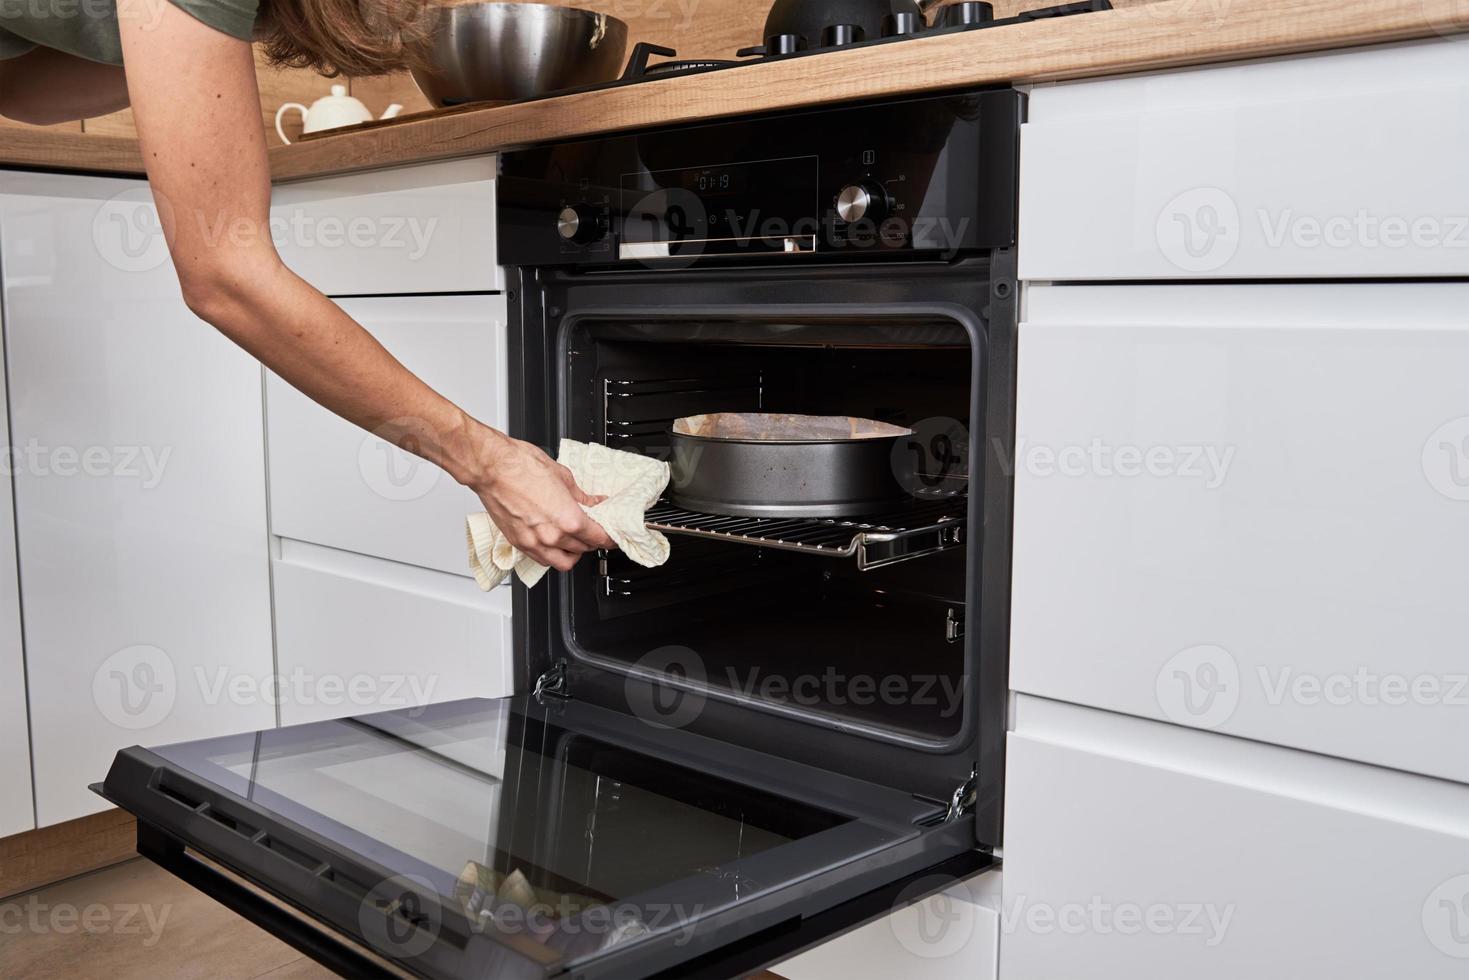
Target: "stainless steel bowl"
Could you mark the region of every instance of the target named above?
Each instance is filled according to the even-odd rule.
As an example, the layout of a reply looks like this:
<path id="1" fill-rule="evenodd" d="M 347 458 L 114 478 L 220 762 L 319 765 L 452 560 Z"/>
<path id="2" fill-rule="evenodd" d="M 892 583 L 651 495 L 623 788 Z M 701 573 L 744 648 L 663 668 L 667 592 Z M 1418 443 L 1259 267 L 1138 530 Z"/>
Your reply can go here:
<path id="1" fill-rule="evenodd" d="M 491 2 L 431 6 L 435 20 L 431 33 L 423 43 L 428 67 L 412 71 L 417 85 L 435 107 L 445 107 L 474 102 L 523 100 L 562 90 L 614 80 L 622 70 L 628 42 L 628 25 L 614 16 L 582 9 L 533 3 Z"/>

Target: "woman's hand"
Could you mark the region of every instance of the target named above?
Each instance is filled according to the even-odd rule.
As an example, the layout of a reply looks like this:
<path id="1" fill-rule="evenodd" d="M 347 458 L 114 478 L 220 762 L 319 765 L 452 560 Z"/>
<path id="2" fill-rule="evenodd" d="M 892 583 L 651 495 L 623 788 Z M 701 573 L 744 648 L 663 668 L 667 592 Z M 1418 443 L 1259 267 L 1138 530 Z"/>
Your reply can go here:
<path id="1" fill-rule="evenodd" d="M 507 438 L 497 449 L 486 483 L 474 488 L 497 527 L 516 548 L 539 563 L 564 572 L 570 571 L 584 554 L 599 549 L 616 549 L 616 544 L 598 524 L 585 514 L 581 505 L 593 506 L 603 499 L 585 494 L 577 485 L 571 471 L 529 443 Z"/>

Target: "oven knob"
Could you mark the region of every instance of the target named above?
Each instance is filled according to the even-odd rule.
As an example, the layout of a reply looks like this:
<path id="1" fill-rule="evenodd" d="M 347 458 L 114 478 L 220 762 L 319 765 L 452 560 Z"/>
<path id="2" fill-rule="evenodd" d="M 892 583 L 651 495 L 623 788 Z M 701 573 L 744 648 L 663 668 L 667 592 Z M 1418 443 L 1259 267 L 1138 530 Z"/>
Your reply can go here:
<path id="1" fill-rule="evenodd" d="M 873 181 L 862 181 L 845 186 L 838 196 L 836 203 L 837 216 L 846 224 L 851 224 L 865 219 L 876 222 L 882 221 L 891 207 L 886 190 L 879 184 Z"/>
<path id="2" fill-rule="evenodd" d="M 596 241 L 604 237 L 605 231 L 602 219 L 596 210 L 586 204 L 578 204 L 565 207 L 558 216 L 557 231 L 561 239 L 568 242 L 585 245 Z"/>
<path id="3" fill-rule="evenodd" d="M 945 7 L 941 12 L 941 23 L 947 28 L 973 27 L 993 21 L 994 17 L 993 5 L 983 0 L 962 0 L 964 1 Z"/>
<path id="4" fill-rule="evenodd" d="M 926 25 L 922 15 L 914 12 L 901 12 L 888 15 L 883 22 L 883 37 L 888 38 L 907 37 L 921 33 L 925 29 Z"/>
<path id="5" fill-rule="evenodd" d="M 865 31 L 861 25 L 849 24 L 834 24 L 827 27 L 822 31 L 820 46 L 825 49 L 843 47 L 861 43 L 865 40 Z"/>

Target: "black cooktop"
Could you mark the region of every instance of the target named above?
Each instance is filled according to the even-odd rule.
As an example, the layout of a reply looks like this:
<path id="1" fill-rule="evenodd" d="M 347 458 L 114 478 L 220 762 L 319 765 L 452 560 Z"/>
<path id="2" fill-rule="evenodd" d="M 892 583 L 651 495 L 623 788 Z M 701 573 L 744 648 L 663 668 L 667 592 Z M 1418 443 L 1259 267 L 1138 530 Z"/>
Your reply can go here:
<path id="1" fill-rule="evenodd" d="M 699 74 L 725 70 L 759 62 L 818 56 L 832 51 L 871 47 L 925 37 L 1004 27 L 1039 20 L 1113 9 L 1110 0 L 1084 0 L 1026 11 L 1009 18 L 994 19 L 992 5 L 984 0 L 966 0 L 939 9 L 937 21 L 932 26 L 906 15 L 890 18 L 884 36 L 867 38 L 860 27 L 836 24 L 828 26 L 817 39 L 790 34 L 776 35 L 765 39 L 765 43 L 739 50 L 737 59 L 705 59 L 679 60 L 674 49 L 643 42 L 636 44 L 624 73 L 619 79 L 610 82 L 553 92 L 526 101 L 619 87 L 679 75 Z M 653 62 L 654 56 L 673 60 Z"/>
<path id="2" fill-rule="evenodd" d="M 1110 0 L 1083 0 L 1026 11 L 1009 18 L 995 19 L 992 4 L 983 0 L 963 0 L 938 9 L 936 22 L 930 25 L 913 15 L 898 15 L 887 19 L 882 37 L 867 37 L 859 25 L 829 24 L 816 39 L 793 34 L 779 34 L 766 38 L 763 44 L 740 49 L 737 60 L 675 60 L 649 64 L 653 55 L 676 59 L 678 53 L 672 49 L 645 43 L 637 44 L 622 79 L 595 88 L 613 87 L 668 76 L 721 70 L 761 61 L 813 56 L 832 51 L 906 41 L 920 37 L 967 32 L 1113 9 Z"/>

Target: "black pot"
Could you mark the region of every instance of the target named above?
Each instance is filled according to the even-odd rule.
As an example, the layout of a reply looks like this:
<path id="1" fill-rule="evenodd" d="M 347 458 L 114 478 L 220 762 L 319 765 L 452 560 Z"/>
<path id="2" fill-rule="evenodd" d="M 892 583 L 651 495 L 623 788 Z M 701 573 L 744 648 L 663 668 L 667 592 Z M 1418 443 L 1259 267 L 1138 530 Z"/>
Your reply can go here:
<path id="1" fill-rule="evenodd" d="M 767 18 L 764 35 L 800 35 L 814 48 L 820 44 L 824 30 L 835 25 L 856 25 L 861 27 L 867 40 L 883 37 L 885 19 L 894 14 L 912 14 L 922 18 L 922 11 L 917 0 L 776 0 Z"/>

